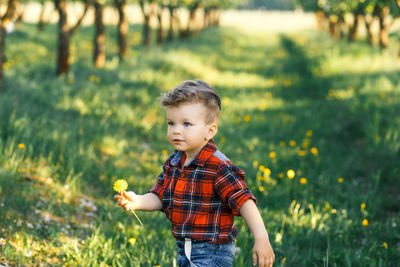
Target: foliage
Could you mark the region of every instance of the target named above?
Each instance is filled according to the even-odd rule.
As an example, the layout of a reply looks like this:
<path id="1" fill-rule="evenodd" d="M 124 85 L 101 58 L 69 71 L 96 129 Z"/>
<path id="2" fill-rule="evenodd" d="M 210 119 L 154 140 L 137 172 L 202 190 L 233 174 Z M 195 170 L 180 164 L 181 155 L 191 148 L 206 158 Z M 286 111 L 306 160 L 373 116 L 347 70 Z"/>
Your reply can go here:
<path id="1" fill-rule="evenodd" d="M 255 194 L 277 256 L 276 266 L 395 266 L 400 260 L 399 180 L 400 140 L 399 65 L 393 60 L 394 50 L 382 52 L 362 43 L 333 42 L 328 36 L 314 31 L 293 33 L 288 35 L 247 33 L 227 28 L 212 28 L 201 33 L 198 38 L 165 46 L 139 50 L 137 39 L 129 41 L 133 51 L 125 63 L 118 65 L 117 46 L 108 40 L 109 53 L 105 69 L 91 68 L 91 27 L 81 28 L 72 40 L 71 56 L 74 61 L 69 74 L 55 78 L 53 74 L 56 25 L 51 25 L 39 35 L 33 25 L 24 25 L 9 35 L 8 58 L 5 86 L 0 102 L 0 264 L 25 266 L 51 265 L 70 266 L 173 266 L 176 252 L 169 223 L 162 213 L 140 213 L 144 227 L 140 226 L 134 217 L 117 206 L 113 199 L 112 182 L 122 177 L 136 193 L 145 193 L 154 183 L 163 162 L 172 150 L 166 139 L 164 111 L 157 104 L 157 97 L 183 80 L 201 78 L 212 84 L 221 95 L 223 108 L 219 131 L 215 139 L 218 146 L 233 162 L 245 170 L 248 184 Z M 238 217 L 236 221 L 240 232 L 237 245 L 241 250 L 235 259 L 234 266 L 251 266 L 252 237 L 242 220 Z M 129 31 L 136 33 L 140 30 L 136 26 Z M 114 35 L 114 27 L 106 29 Z"/>

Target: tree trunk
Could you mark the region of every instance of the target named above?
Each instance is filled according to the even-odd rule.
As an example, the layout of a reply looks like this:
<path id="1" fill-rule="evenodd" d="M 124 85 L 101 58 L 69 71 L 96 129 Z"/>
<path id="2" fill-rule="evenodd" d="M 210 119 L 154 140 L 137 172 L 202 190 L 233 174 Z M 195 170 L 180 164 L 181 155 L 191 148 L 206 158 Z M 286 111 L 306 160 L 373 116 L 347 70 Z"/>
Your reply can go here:
<path id="1" fill-rule="evenodd" d="M 359 25 L 360 15 L 356 13 L 354 13 L 353 16 L 354 16 L 354 20 L 351 26 L 350 25 L 349 34 L 349 40 L 351 41 L 355 41 L 358 37 L 358 29 Z"/>
<path id="2" fill-rule="evenodd" d="M 127 41 L 128 23 L 127 18 L 125 13 L 126 5 L 127 0 L 119 0 L 121 1 L 116 1 L 117 6 L 119 15 L 118 33 L 119 53 L 120 60 L 124 60 L 126 58 L 127 50 Z"/>
<path id="3" fill-rule="evenodd" d="M 149 7 L 145 4 L 145 1 L 141 0 L 143 1 L 139 1 L 139 3 L 143 16 L 144 21 L 143 28 L 143 45 L 148 46 L 150 45 L 150 25 L 151 11 L 149 11 Z"/>
<path id="4" fill-rule="evenodd" d="M 3 16 L 0 15 L 0 87 L 2 87 L 3 83 L 3 65 L 5 58 L 5 48 L 7 33 L 6 29 L 7 25 L 6 24 L 11 22 L 15 14 L 17 8 L 18 2 L 18 0 L 9 0 L 8 3 L 7 8 Z"/>
<path id="5" fill-rule="evenodd" d="M 69 57 L 70 37 L 71 33 L 70 32 L 67 23 L 67 15 L 66 2 L 63 0 L 56 0 L 59 17 L 59 30 L 58 47 L 57 70 L 57 76 L 68 72 L 69 68 Z"/>
<path id="6" fill-rule="evenodd" d="M 39 20 L 38 27 L 39 31 L 43 31 L 45 28 L 47 24 L 47 22 L 45 20 L 45 3 L 43 3 L 41 9 L 40 15 L 39 16 Z"/>
<path id="7" fill-rule="evenodd" d="M 326 30 L 326 25 L 327 17 L 324 11 L 318 10 L 320 11 L 316 11 L 315 14 L 316 26 L 317 30 L 324 31 Z"/>
<path id="8" fill-rule="evenodd" d="M 144 15 L 143 35 L 143 43 L 145 46 L 149 46 L 150 44 L 150 16 L 148 15 Z"/>
<path id="9" fill-rule="evenodd" d="M 367 33 L 367 39 L 370 45 L 373 46 L 375 43 L 374 35 L 373 34 L 372 27 L 374 19 L 374 17 L 373 17 L 369 19 L 366 17 L 364 17 L 365 24 Z"/>
<path id="10" fill-rule="evenodd" d="M 105 32 L 104 19 L 103 21 L 104 15 L 104 8 L 103 4 L 102 4 L 97 1 L 96 1 L 94 5 L 95 7 L 95 29 L 96 27 L 95 35 L 94 54 L 93 59 L 94 63 L 97 68 L 101 68 L 104 67 L 106 55 L 105 57 Z"/>
<path id="11" fill-rule="evenodd" d="M 341 34 L 340 23 L 339 21 L 334 21 L 330 20 L 329 23 L 329 30 L 330 34 L 334 39 L 339 40 L 341 38 Z"/>
<path id="12" fill-rule="evenodd" d="M 5 43 L 6 35 L 7 35 L 4 23 L 2 22 L 4 21 L 0 21 L 0 87 L 2 86 L 3 80 L 3 67 L 4 57 Z"/>
<path id="13" fill-rule="evenodd" d="M 163 21 L 162 17 L 163 18 L 162 12 L 163 14 L 163 7 L 159 7 L 157 14 L 157 18 L 159 23 L 159 26 L 157 34 L 157 43 L 160 45 L 162 45 L 164 40 L 164 34 L 162 22 Z"/>
<path id="14" fill-rule="evenodd" d="M 387 16 L 390 12 L 390 8 L 389 7 L 385 7 L 380 10 L 378 18 L 379 20 L 380 31 L 379 34 L 379 43 L 381 48 L 384 49 L 388 47 L 389 45 L 389 26 L 387 22 Z"/>
<path id="15" fill-rule="evenodd" d="M 169 29 L 167 39 L 168 42 L 172 42 L 174 38 L 174 18 L 175 20 L 174 13 L 175 7 L 172 5 L 168 5 L 169 15 Z"/>

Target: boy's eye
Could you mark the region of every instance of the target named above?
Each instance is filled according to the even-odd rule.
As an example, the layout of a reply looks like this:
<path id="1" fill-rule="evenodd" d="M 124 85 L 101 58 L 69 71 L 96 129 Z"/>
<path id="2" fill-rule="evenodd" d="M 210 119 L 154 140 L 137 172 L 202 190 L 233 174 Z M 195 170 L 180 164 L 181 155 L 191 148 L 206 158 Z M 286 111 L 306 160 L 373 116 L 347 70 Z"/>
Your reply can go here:
<path id="1" fill-rule="evenodd" d="M 182 124 L 186 127 L 191 126 L 191 123 L 187 122 L 185 122 Z"/>
<path id="2" fill-rule="evenodd" d="M 168 122 L 168 126 L 174 126 L 174 123 L 172 122 Z"/>

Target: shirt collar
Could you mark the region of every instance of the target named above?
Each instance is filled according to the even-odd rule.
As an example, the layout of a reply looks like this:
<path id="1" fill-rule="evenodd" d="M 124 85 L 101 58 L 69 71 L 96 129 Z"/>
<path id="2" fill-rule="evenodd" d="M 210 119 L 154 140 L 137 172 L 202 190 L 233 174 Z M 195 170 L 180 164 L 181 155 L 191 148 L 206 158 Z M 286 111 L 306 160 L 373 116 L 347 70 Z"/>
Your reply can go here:
<path id="1" fill-rule="evenodd" d="M 214 153 L 217 149 L 217 148 L 212 138 L 209 141 L 202 149 L 197 155 L 187 166 L 191 164 L 192 164 L 203 167 L 206 162 Z M 171 163 L 173 166 L 177 166 L 177 165 L 180 161 L 182 158 L 184 152 L 182 151 L 176 151 L 176 153 L 172 159 L 171 158 Z"/>

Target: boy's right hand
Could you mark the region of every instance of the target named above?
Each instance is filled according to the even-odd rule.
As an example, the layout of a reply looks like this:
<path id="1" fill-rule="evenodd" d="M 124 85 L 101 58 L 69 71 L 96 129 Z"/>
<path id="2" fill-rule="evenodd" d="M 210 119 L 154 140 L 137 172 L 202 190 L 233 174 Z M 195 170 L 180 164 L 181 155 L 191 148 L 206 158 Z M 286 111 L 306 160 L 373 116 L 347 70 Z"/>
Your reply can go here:
<path id="1" fill-rule="evenodd" d="M 119 194 L 114 196 L 114 199 L 117 200 L 118 204 L 125 210 L 135 210 L 137 205 L 137 196 L 134 192 L 130 191 L 126 192 L 127 191 L 124 191 Z"/>

